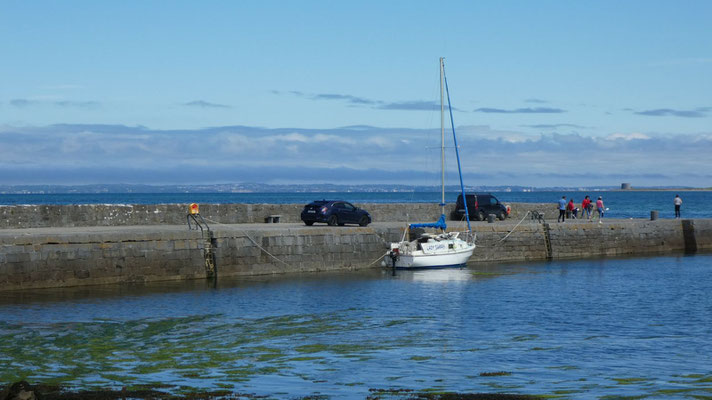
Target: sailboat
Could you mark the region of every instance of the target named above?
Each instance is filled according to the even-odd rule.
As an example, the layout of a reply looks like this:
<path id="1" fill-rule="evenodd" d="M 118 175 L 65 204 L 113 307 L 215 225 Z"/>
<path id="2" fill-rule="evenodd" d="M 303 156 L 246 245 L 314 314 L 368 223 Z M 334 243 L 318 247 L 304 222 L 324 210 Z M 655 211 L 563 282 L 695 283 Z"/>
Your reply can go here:
<path id="1" fill-rule="evenodd" d="M 447 227 L 445 213 L 445 123 L 444 92 L 447 92 L 448 107 L 457 161 L 460 184 L 463 198 L 466 198 L 462 176 L 459 153 L 446 77 L 444 67 L 444 58 L 440 58 L 440 87 L 441 123 L 441 215 L 438 221 L 434 223 L 428 223 L 410 224 L 404 233 L 402 241 L 390 243 L 390 251 L 384 260 L 384 263 L 398 269 L 411 269 L 434 268 L 463 267 L 475 250 L 475 237 L 470 226 L 469 213 L 465 201 L 465 213 L 467 224 L 467 232 L 447 232 Z M 425 233 L 416 238 L 406 238 L 407 232 L 414 228 L 434 228 L 439 229 L 440 233 L 433 234 Z"/>

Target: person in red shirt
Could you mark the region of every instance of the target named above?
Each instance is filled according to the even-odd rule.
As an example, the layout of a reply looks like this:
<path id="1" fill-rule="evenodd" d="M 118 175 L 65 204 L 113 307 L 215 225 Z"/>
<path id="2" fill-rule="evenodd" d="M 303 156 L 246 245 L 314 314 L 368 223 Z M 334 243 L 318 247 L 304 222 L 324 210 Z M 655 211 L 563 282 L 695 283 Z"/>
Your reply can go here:
<path id="1" fill-rule="evenodd" d="M 585 214 L 586 215 L 588 220 L 592 219 L 591 218 L 591 212 L 592 206 L 590 198 L 587 194 L 581 204 L 582 214 L 582 218 Z"/>
<path id="2" fill-rule="evenodd" d="M 567 210 L 566 215 L 567 213 L 567 218 L 576 218 L 575 207 L 573 198 L 572 197 L 567 205 L 566 211 Z"/>

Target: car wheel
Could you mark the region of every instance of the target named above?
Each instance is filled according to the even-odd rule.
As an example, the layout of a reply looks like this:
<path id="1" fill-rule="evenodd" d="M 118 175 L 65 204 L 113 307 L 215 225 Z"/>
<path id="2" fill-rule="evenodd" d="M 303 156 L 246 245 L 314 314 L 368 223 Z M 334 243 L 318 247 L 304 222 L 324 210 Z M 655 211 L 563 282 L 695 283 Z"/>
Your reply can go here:
<path id="1" fill-rule="evenodd" d="M 333 215 L 328 218 L 327 223 L 330 226 L 334 226 L 338 224 L 338 219 L 336 215 Z"/>
<path id="2" fill-rule="evenodd" d="M 504 220 L 506 219 L 506 212 L 502 211 L 500 211 L 497 216 L 498 219 L 503 221 Z"/>
<path id="3" fill-rule="evenodd" d="M 364 216 L 362 216 L 359 222 L 359 226 L 364 227 L 368 225 L 369 224 L 368 217 Z"/>
<path id="4" fill-rule="evenodd" d="M 310 226 L 312 226 L 314 223 L 314 221 L 304 221 L 305 225 Z"/>
<path id="5" fill-rule="evenodd" d="M 476 219 L 479 221 L 484 221 L 486 217 L 483 211 L 481 210 L 479 211 L 478 211 L 476 215 Z"/>

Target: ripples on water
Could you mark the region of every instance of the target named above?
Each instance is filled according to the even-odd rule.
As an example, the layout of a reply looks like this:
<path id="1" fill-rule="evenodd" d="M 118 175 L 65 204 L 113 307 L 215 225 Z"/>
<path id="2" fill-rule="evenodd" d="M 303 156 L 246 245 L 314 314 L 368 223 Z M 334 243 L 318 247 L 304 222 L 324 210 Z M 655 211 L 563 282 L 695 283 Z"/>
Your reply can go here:
<path id="1" fill-rule="evenodd" d="M 658 398 L 709 398 L 712 394 L 712 255 L 636 259 L 614 259 L 491 266 L 472 265 L 470 269 L 389 273 L 381 271 L 221 280 L 216 289 L 202 281 L 138 286 L 113 286 L 0 294 L 0 383 L 24 378 L 34 383 L 63 383 L 81 388 L 165 385 L 177 393 L 190 389 L 217 389 L 282 398 L 319 394 L 334 398 L 366 398 L 369 388 L 560 395 L 566 398 L 595 398 L 627 396 Z"/>

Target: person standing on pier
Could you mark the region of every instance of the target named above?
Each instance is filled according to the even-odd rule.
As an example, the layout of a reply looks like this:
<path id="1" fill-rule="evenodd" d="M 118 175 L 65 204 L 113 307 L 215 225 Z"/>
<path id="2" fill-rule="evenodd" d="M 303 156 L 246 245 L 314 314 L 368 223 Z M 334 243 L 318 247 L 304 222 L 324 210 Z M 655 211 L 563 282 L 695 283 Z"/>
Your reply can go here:
<path id="1" fill-rule="evenodd" d="M 681 216 L 680 210 L 682 202 L 682 200 L 677 193 L 674 199 L 675 217 L 676 218 L 680 218 Z"/>
<path id="2" fill-rule="evenodd" d="M 586 215 L 588 220 L 592 219 L 591 218 L 591 211 L 592 207 L 590 198 L 587 194 L 581 204 L 582 216 L 581 214 L 582 219 L 584 215 Z"/>
<path id="3" fill-rule="evenodd" d="M 567 203 L 566 200 L 566 196 L 562 196 L 562 197 L 558 202 L 559 218 L 558 216 L 557 222 L 565 222 L 565 218 L 567 216 L 565 215 Z"/>
<path id="4" fill-rule="evenodd" d="M 597 213 L 598 221 L 599 224 L 602 223 L 602 219 L 604 214 L 604 204 L 601 196 L 599 196 L 596 202 Z M 595 219 L 595 218 L 596 217 L 592 218 Z"/>

